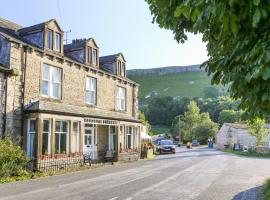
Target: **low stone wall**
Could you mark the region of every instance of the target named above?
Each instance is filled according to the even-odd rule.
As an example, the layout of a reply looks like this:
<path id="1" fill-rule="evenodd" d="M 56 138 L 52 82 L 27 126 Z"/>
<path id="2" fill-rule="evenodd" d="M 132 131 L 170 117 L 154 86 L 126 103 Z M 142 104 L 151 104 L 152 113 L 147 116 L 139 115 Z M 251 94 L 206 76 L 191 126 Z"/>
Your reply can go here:
<path id="1" fill-rule="evenodd" d="M 119 153 L 118 156 L 118 161 L 135 161 L 139 160 L 140 156 L 140 153 L 138 152 L 125 152 L 123 153 Z"/>
<path id="2" fill-rule="evenodd" d="M 258 146 L 259 147 L 255 147 L 255 152 L 260 153 L 266 154 L 270 154 L 270 147 L 266 147 Z"/>

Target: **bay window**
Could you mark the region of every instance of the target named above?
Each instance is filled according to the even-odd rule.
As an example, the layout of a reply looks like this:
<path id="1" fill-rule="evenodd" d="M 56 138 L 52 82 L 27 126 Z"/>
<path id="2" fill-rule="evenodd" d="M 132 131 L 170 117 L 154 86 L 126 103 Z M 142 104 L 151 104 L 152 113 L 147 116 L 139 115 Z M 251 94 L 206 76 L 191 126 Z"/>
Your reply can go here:
<path id="1" fill-rule="evenodd" d="M 43 125 L 42 140 L 42 155 L 46 155 L 51 153 L 50 150 L 50 137 L 51 139 L 50 134 L 50 120 L 43 120 Z"/>
<path id="2" fill-rule="evenodd" d="M 95 105 L 96 103 L 96 93 L 97 83 L 97 79 L 92 77 L 87 77 L 86 80 L 86 103 L 91 105 Z"/>
<path id="3" fill-rule="evenodd" d="M 117 87 L 116 96 L 116 110 L 118 110 L 122 111 L 126 110 L 126 89 L 122 87 Z"/>
<path id="4" fill-rule="evenodd" d="M 68 152 L 67 150 L 68 138 L 68 122 L 64 121 L 56 121 L 55 130 L 55 152 L 58 154 L 64 154 Z"/>
<path id="5" fill-rule="evenodd" d="M 61 92 L 62 74 L 62 69 L 45 64 L 43 65 L 42 76 L 42 96 L 58 99 L 62 98 L 61 97 Z"/>

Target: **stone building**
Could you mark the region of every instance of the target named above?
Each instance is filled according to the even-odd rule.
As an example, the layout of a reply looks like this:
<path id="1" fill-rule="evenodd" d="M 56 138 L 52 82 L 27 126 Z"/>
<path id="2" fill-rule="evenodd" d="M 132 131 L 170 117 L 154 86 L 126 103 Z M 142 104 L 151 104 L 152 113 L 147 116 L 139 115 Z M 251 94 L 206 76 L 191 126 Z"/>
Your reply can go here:
<path id="1" fill-rule="evenodd" d="M 119 160 L 124 159 L 137 159 L 140 151 L 140 133 L 141 123 L 138 117 L 138 84 L 126 78 L 126 60 L 122 53 L 107 56 L 99 57 L 100 48 L 93 38 L 73 40 L 70 44 L 64 45 L 63 38 L 65 34 L 55 19 L 29 27 L 24 27 L 0 18 L 0 97 L 1 101 L 0 116 L 0 132 L 4 137 L 8 137 L 21 142 L 29 157 L 41 159 L 55 159 L 60 155 L 66 157 L 87 152 L 91 154 L 92 159 L 99 160 L 109 151 Z"/>
<path id="2" fill-rule="evenodd" d="M 226 123 L 224 123 L 220 129 L 216 136 L 216 143 L 218 148 L 220 149 L 224 149 L 226 145 L 227 146 L 232 147 L 235 145 L 233 144 L 239 143 L 246 146 L 254 146 L 256 143 L 256 137 L 253 136 L 248 133 L 247 126 L 246 124 Z M 265 142 L 269 143 L 270 141 L 270 134 L 265 140 Z"/>

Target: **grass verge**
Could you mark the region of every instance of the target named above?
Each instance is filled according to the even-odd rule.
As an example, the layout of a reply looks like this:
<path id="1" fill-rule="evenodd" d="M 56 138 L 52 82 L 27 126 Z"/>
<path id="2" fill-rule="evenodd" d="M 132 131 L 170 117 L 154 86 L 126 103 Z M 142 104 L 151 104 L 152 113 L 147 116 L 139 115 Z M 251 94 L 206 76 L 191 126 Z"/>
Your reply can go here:
<path id="1" fill-rule="evenodd" d="M 264 196 L 264 200 L 270 200 L 270 179 L 268 180 L 267 180 L 264 186 L 263 191 Z"/>
<path id="2" fill-rule="evenodd" d="M 253 152 L 236 151 L 235 151 L 231 149 L 226 149 L 222 151 L 225 151 L 223 152 L 231 153 L 237 155 L 248 157 L 263 158 L 270 158 L 270 154 L 265 154 Z"/>

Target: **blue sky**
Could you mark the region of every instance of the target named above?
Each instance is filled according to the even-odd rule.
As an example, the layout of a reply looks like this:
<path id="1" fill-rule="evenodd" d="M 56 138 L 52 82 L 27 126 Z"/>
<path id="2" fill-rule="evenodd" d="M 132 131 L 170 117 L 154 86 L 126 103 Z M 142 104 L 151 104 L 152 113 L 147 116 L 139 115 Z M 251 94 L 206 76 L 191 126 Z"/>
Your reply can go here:
<path id="1" fill-rule="evenodd" d="M 157 24 L 152 24 L 152 18 L 147 4 L 142 0 L 48 0 L 44 1 L 36 0 L 25 0 L 21 1 L 9 0 L 0 0 L 2 6 L 0 17 L 13 21 L 24 26 L 28 26 L 43 22 L 53 18 L 57 19 L 63 30 L 69 30 L 73 31 L 67 35 L 70 40 L 77 38 L 86 38 L 93 37 L 96 41 L 100 48 L 100 56 L 122 52 L 128 62 L 127 65 L 128 69 L 141 68 L 151 68 L 167 66 L 184 65 L 199 64 L 207 59 L 207 52 L 205 46 L 201 41 L 201 36 L 197 35 L 189 35 L 189 40 L 184 44 L 178 44 L 173 38 L 173 34 L 169 31 L 160 29 Z"/>

